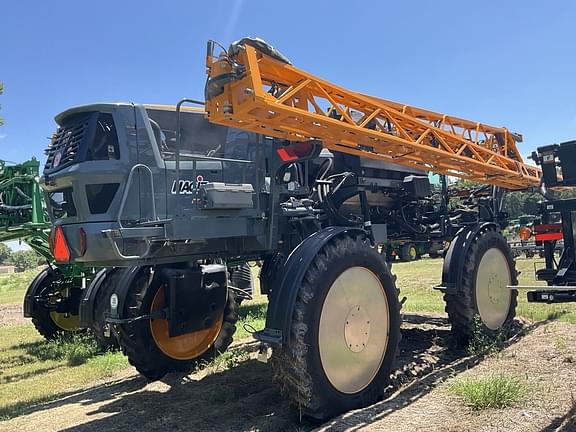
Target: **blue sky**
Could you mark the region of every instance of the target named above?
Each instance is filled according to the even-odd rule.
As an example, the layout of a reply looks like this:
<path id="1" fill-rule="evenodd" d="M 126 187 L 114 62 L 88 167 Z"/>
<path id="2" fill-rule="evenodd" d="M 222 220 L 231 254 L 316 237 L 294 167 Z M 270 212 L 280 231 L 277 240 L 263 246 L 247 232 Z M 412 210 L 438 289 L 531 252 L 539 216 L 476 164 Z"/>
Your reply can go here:
<path id="1" fill-rule="evenodd" d="M 574 33 L 576 1 L 421 1 L 399 2 L 371 1 L 300 1 L 280 2 L 255 0 L 167 1 L 70 1 L 44 1 L 10 0 L 2 3 L 0 19 L 0 79 L 5 85 L 5 94 L 0 96 L 1 114 L 7 123 L 0 128 L 0 158 L 15 161 L 41 155 L 55 126 L 53 116 L 70 106 L 97 101 L 121 101 L 173 103 L 183 97 L 201 98 L 203 94 L 205 49 L 206 41 L 211 38 L 226 44 L 242 36 L 259 36 L 273 44 L 297 66 L 338 84 L 363 92 L 511 129 L 525 135 L 521 150 L 525 155 L 539 145 L 576 138 L 576 37 Z"/>

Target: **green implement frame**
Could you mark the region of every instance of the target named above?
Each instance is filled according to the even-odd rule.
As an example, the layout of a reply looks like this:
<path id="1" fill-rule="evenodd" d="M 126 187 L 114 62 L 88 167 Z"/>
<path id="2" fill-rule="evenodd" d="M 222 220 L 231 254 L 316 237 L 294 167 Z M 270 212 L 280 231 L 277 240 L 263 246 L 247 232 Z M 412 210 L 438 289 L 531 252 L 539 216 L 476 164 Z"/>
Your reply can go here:
<path id="1" fill-rule="evenodd" d="M 41 256 L 45 258 L 49 266 L 36 275 L 28 287 L 24 297 L 24 316 L 30 317 L 38 332 L 47 339 L 53 339 L 65 332 L 79 330 L 78 308 L 84 279 L 87 275 L 83 266 L 76 264 L 56 264 L 50 249 L 49 235 L 51 228 L 50 218 L 39 184 L 39 161 L 34 158 L 19 164 L 10 164 L 0 159 L 0 242 L 15 240 L 23 241 Z"/>
<path id="2" fill-rule="evenodd" d="M 27 161 L 19 164 L 10 164 L 0 159 L 0 242 L 15 240 L 23 241 L 47 261 L 50 265 L 54 265 L 55 261 L 50 250 L 49 239 L 51 224 L 49 216 L 39 184 L 39 170 L 40 162 L 34 157 Z M 64 276 L 71 278 L 83 276 L 83 267 L 76 264 L 65 265 L 59 264 L 57 267 Z"/>
<path id="3" fill-rule="evenodd" d="M 21 164 L 8 165 L 5 161 L 0 161 L 0 241 L 20 240 L 25 242 L 35 251 L 52 263 L 53 259 L 49 249 L 49 240 L 50 221 L 38 182 L 39 170 L 39 161 L 34 158 Z"/>

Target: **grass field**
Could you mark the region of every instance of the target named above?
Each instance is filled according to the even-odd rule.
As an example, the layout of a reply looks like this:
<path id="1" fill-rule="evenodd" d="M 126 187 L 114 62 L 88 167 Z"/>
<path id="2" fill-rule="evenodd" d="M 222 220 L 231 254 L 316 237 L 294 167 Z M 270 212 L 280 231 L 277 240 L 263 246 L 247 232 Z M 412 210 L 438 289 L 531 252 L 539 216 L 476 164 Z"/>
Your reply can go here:
<path id="1" fill-rule="evenodd" d="M 65 396 L 71 391 L 112 375 L 129 367 L 128 361 L 120 352 L 100 353 L 85 339 L 77 338 L 71 341 L 47 342 L 37 333 L 32 324 L 28 324 L 13 326 L 0 326 L 0 420 L 11 418 L 18 415 L 28 406 Z M 265 296 L 257 295 L 255 299 L 243 302 L 240 314 L 241 318 L 237 325 L 236 340 L 248 338 L 252 328 L 259 329 L 263 327 L 266 308 Z M 0 305 L 22 303 L 24 294 L 29 282 L 35 275 L 34 271 L 4 276 L 0 276 Z"/>
<path id="2" fill-rule="evenodd" d="M 65 395 L 67 391 L 86 385 L 94 381 L 111 375 L 121 369 L 128 367 L 128 363 L 121 353 L 108 353 L 89 356 L 84 363 L 73 367 L 69 366 L 68 357 L 61 354 L 57 348 L 55 342 L 45 342 L 36 332 L 32 325 L 10 327 L 0 327 L 0 362 L 1 366 L 0 377 L 0 419 L 13 417 L 19 413 L 23 407 Z"/>
<path id="3" fill-rule="evenodd" d="M 37 270 L 30 270 L 25 272 L 12 274 L 0 275 L 0 304 L 13 304 L 22 302 L 25 290 L 32 278 L 37 274 Z"/>
<path id="4" fill-rule="evenodd" d="M 435 312 L 444 312 L 444 303 L 442 299 L 442 293 L 432 288 L 441 282 L 442 260 L 438 259 L 422 259 L 413 263 L 394 263 L 392 270 L 398 277 L 396 284 L 400 291 L 400 297 L 407 297 L 402 310 L 408 312 L 418 312 L 422 311 Z M 521 291 L 518 295 L 517 315 L 525 317 L 535 321 L 553 318 L 572 323 L 576 323 L 576 304 L 563 304 L 551 305 L 528 303 L 526 299 L 526 293 Z M 541 259 L 528 259 L 518 258 L 516 262 L 517 270 L 520 271 L 519 284 L 544 285 L 543 283 L 534 280 L 534 264 L 538 263 Z"/>
<path id="5" fill-rule="evenodd" d="M 26 407 L 43 401 L 65 396 L 69 392 L 130 367 L 121 353 L 98 353 L 86 347 L 80 348 L 89 350 L 82 354 L 80 364 L 70 367 L 70 350 L 75 348 L 44 341 L 30 324 L 15 326 L 0 326 L 0 420 L 19 415 Z M 400 297 L 407 297 L 403 312 L 443 312 L 444 306 L 441 293 L 432 288 L 441 281 L 442 260 L 423 259 L 413 263 L 395 263 L 392 271 L 398 276 L 397 285 L 400 290 Z M 519 293 L 518 315 L 534 320 L 541 320 L 551 318 L 576 323 L 576 304 L 556 305 L 528 304 L 525 299 L 525 293 Z M 257 294 L 254 300 L 244 302 L 241 308 L 241 318 L 237 326 L 236 340 L 246 339 L 253 329 L 263 329 L 266 306 L 265 297 Z M 28 272 L 7 276 L 0 276 L 0 305 L 21 303 L 26 286 L 35 273 Z M 534 259 L 518 259 L 517 266 L 521 272 L 520 283 L 533 283 Z"/>

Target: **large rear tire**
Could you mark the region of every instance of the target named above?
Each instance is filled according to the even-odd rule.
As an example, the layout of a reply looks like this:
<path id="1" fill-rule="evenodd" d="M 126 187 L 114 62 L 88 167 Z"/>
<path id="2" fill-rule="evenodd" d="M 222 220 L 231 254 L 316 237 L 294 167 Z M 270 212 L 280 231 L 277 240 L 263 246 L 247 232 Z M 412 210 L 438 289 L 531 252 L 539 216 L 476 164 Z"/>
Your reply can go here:
<path id="1" fill-rule="evenodd" d="M 179 371 L 188 372 L 196 365 L 203 361 L 209 361 L 226 350 L 233 340 L 233 335 L 236 329 L 235 324 L 238 318 L 238 306 L 234 293 L 229 291 L 225 308 L 221 320 L 216 322 L 212 328 L 169 338 L 167 320 L 158 319 L 137 321 L 130 324 L 118 325 L 118 342 L 130 363 L 137 369 L 139 373 L 151 380 L 157 380 L 163 377 L 166 373 Z M 123 314 L 128 317 L 136 317 L 164 308 L 164 285 L 158 277 L 154 277 L 151 267 L 141 267 L 129 289 Z"/>
<path id="2" fill-rule="evenodd" d="M 506 285 L 517 285 L 517 275 L 511 250 L 502 234 L 493 227 L 489 226 L 483 229 L 473 238 L 464 260 L 462 283 L 456 294 L 445 293 L 444 297 L 446 308 L 454 337 L 460 346 L 464 346 L 468 344 L 475 330 L 481 330 L 484 335 L 495 337 L 511 324 L 514 318 L 517 304 L 517 291 L 508 289 Z M 481 329 L 477 329 L 475 319 L 478 315 Z"/>
<path id="3" fill-rule="evenodd" d="M 344 236 L 332 240 L 321 249 L 309 267 L 299 289 L 293 313 L 288 345 L 280 349 L 275 349 L 272 358 L 275 378 L 279 381 L 282 391 L 303 415 L 322 421 L 330 418 L 342 412 L 373 404 L 382 397 L 394 363 L 400 336 L 400 309 L 393 277 L 381 257 L 364 238 Z"/>

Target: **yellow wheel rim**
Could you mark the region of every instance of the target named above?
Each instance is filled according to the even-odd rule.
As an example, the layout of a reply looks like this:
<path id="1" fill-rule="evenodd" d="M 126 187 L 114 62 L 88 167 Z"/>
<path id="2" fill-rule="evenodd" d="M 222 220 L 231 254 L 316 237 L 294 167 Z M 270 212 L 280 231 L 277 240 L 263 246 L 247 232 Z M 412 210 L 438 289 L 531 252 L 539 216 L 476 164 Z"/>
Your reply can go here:
<path id="1" fill-rule="evenodd" d="M 72 331 L 79 330 L 80 320 L 79 315 L 75 315 L 67 313 L 62 313 L 54 311 L 50 311 L 50 316 L 54 324 L 61 329 L 65 331 Z"/>
<path id="2" fill-rule="evenodd" d="M 410 246 L 409 252 L 410 256 L 412 259 L 416 258 L 417 254 L 417 251 L 415 247 L 413 245 L 411 248 Z"/>
<path id="3" fill-rule="evenodd" d="M 153 338 L 158 348 L 167 356 L 177 360 L 190 360 L 196 358 L 206 352 L 216 339 L 220 332 L 223 320 L 223 315 L 213 326 L 207 329 L 189 333 L 174 337 L 169 337 L 169 330 L 168 321 L 163 319 L 156 319 L 150 320 L 150 327 Z M 163 286 L 156 293 L 151 306 L 151 311 L 155 311 L 164 308 L 165 303 L 164 290 Z"/>

